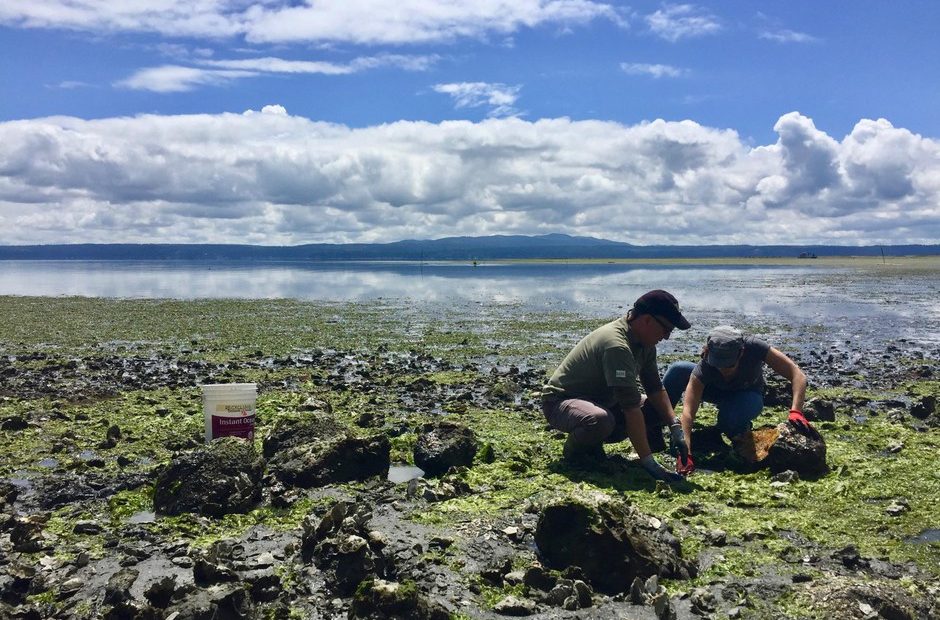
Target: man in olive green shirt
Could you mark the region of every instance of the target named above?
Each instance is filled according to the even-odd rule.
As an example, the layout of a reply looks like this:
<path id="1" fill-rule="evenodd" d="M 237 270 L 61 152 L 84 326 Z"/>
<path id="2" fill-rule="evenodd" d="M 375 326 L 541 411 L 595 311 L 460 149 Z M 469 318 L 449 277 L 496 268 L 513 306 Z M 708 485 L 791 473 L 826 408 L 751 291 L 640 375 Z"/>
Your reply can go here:
<path id="1" fill-rule="evenodd" d="M 542 408 L 549 425 L 569 434 L 564 451 L 566 459 L 580 460 L 604 458 L 603 443 L 621 441 L 628 436 L 644 468 L 656 479 L 672 481 L 682 480 L 681 476 L 666 470 L 655 461 L 650 450 L 642 408 L 652 407 L 665 425 L 669 425 L 673 445 L 681 451 L 687 444 L 660 379 L 656 359 L 656 344 L 669 337 L 674 328 L 685 330 L 691 327 L 681 312 L 675 297 L 663 290 L 653 290 L 638 298 L 627 315 L 604 325 L 587 335 L 568 354 L 543 388 Z"/>

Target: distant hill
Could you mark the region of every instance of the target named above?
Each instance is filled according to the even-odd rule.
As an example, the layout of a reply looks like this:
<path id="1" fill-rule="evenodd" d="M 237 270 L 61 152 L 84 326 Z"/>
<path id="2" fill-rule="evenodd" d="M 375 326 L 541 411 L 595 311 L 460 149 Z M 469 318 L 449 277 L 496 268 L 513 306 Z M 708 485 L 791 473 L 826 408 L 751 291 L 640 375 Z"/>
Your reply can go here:
<path id="1" fill-rule="evenodd" d="M 399 260 L 404 261 L 534 259 L 700 258 L 834 256 L 925 255 L 940 255 L 940 245 L 842 246 L 818 245 L 674 245 L 640 246 L 602 239 L 555 234 L 537 236 L 505 235 L 474 237 L 452 237 L 433 240 L 408 240 L 377 244 L 313 244 L 294 246 L 272 246 L 205 244 L 80 244 L 0 246 L 0 260 L 186 260 L 311 261 Z"/>

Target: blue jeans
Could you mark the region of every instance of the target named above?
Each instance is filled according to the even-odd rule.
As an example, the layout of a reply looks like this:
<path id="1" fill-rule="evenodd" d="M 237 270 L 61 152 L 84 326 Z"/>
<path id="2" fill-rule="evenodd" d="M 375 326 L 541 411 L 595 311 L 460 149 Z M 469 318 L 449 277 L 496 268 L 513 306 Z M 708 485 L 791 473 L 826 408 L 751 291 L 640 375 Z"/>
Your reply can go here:
<path id="1" fill-rule="evenodd" d="M 753 421 L 760 413 L 763 407 L 763 393 L 755 390 L 733 391 L 720 390 L 712 386 L 706 386 L 703 395 L 703 401 L 714 404 L 718 410 L 717 427 L 729 438 L 734 437 L 750 429 Z M 667 369 L 663 379 L 663 385 L 674 408 L 680 400 L 696 364 L 689 362 L 678 361 L 671 364 Z"/>

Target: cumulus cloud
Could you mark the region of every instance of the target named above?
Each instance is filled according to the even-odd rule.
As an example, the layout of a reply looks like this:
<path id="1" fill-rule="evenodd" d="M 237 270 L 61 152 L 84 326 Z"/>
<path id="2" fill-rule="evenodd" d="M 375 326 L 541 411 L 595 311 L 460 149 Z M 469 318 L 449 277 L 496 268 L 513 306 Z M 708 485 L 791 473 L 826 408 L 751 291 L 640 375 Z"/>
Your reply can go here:
<path id="1" fill-rule="evenodd" d="M 133 2 L 112 2 L 104 0 L 5 0 L 0 6 L 0 24 L 19 27 L 60 28 L 94 32 L 152 32 L 175 37 L 185 36 L 219 38 L 239 36 L 253 42 L 277 43 L 292 42 L 335 42 L 365 44 L 399 44 L 445 42 L 467 37 L 506 36 L 522 29 L 551 24 L 570 27 L 601 18 L 624 24 L 621 14 L 609 4 L 587 0 L 478 0 L 470 3 L 459 0 L 399 0 L 392 2 L 381 0 L 321 0 L 299 3 L 292 0 L 262 0 L 256 3 L 236 0 L 140 0 Z"/>
<path id="2" fill-rule="evenodd" d="M 647 24 L 652 32 L 658 36 L 671 42 L 675 42 L 681 39 L 702 36 L 716 33 L 721 30 L 721 25 L 716 17 L 691 4 L 682 4 L 680 5 L 668 5 L 646 17 Z"/>
<path id="3" fill-rule="evenodd" d="M 451 96 L 457 108 L 491 106 L 487 116 L 496 117 L 516 116 L 520 113 L 513 107 L 517 99 L 522 86 L 513 86 L 497 83 L 470 82 L 437 84 L 432 87 L 434 91 Z"/>
<path id="4" fill-rule="evenodd" d="M 239 114 L 129 117 L 93 120 L 55 117 L 0 123 L 0 243 L 115 242 L 206 242 L 296 244 L 311 242 L 390 241 L 407 237 L 556 232 L 597 236 L 635 243 L 935 243 L 940 236 L 940 143 L 881 120 L 862 120 L 840 142 L 816 128 L 811 119 L 794 111 L 781 117 L 774 127 L 778 137 L 772 144 L 754 146 L 743 142 L 734 131 L 707 127 L 690 121 L 625 125 L 613 122 L 546 119 L 493 118 L 480 122 L 398 122 L 357 129 L 293 116 L 279 105 Z"/>
<path id="5" fill-rule="evenodd" d="M 669 77 L 679 77 L 686 73 L 684 69 L 678 68 L 670 65 L 658 64 L 634 63 L 621 63 L 621 69 L 626 73 L 632 75 L 647 75 L 654 78 Z"/>

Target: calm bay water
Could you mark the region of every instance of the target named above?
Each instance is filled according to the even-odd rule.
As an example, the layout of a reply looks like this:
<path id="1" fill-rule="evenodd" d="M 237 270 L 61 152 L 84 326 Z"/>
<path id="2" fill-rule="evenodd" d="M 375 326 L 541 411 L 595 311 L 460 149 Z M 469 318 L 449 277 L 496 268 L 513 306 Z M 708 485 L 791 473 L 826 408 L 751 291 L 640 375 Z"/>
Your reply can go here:
<path id="1" fill-rule="evenodd" d="M 338 302 L 384 300 L 405 305 L 442 306 L 470 311 L 487 305 L 511 305 L 524 312 L 569 311 L 589 316 L 606 317 L 622 313 L 639 294 L 654 288 L 664 288 L 675 294 L 694 324 L 711 326 L 724 322 L 754 326 L 767 325 L 777 331 L 824 331 L 828 337 L 856 338 L 867 335 L 878 340 L 903 337 L 926 343 L 940 343 L 940 272 L 901 277 L 892 273 L 817 266 L 678 266 L 593 263 L 514 264 L 410 263 L 253 263 L 161 261 L 0 261 L 0 295 L 202 299 L 207 298 L 294 299 Z"/>

